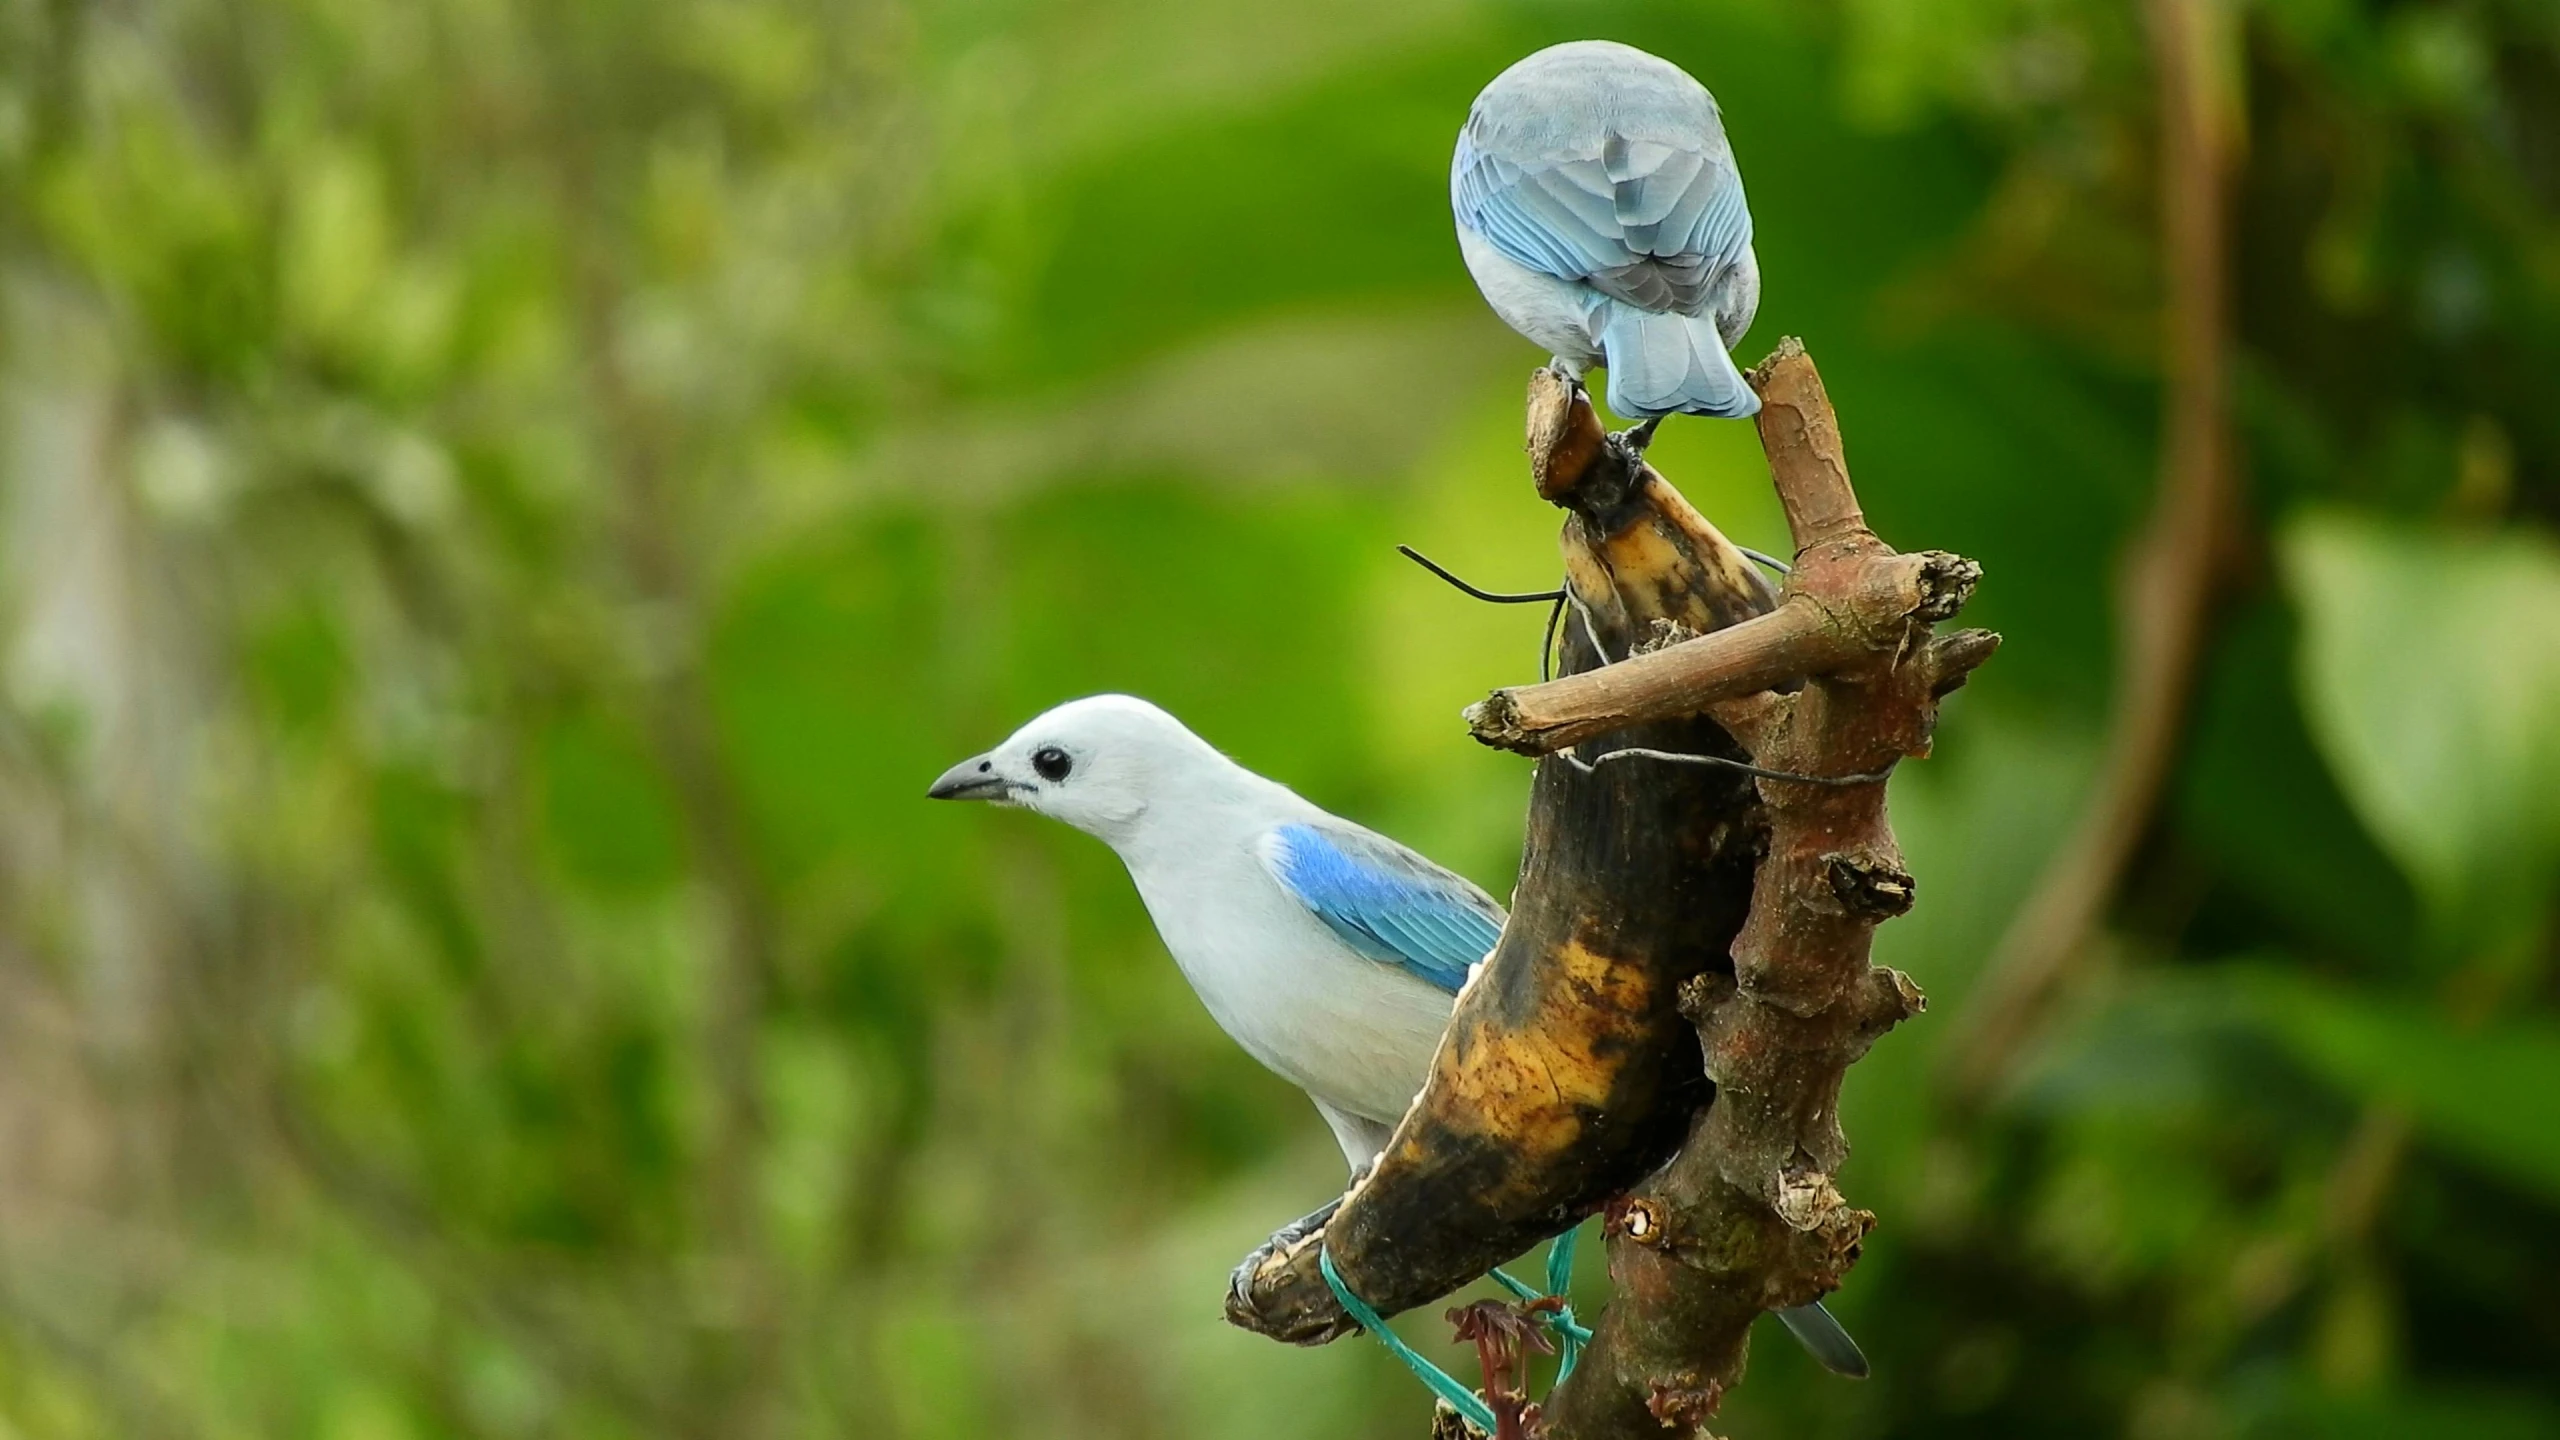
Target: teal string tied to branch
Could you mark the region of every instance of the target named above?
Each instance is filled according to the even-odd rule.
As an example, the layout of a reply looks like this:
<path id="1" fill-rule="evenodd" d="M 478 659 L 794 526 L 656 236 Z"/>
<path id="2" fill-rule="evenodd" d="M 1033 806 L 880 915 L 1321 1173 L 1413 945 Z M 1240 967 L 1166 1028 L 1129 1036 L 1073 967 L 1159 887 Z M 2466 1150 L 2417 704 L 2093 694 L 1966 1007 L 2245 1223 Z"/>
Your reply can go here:
<path id="1" fill-rule="evenodd" d="M 1432 1391 L 1486 1436 L 1495 1434 L 1496 1420 L 1487 1404 L 1473 1391 L 1406 1344 L 1374 1309 L 1358 1298 L 1341 1279 L 1326 1248 L 1319 1248 L 1320 1271 L 1338 1302 L 1364 1330 L 1381 1342 Z"/>
<path id="2" fill-rule="evenodd" d="M 1484 1435 L 1495 1434 L 1496 1419 L 1482 1397 L 1405 1343 L 1373 1308 L 1354 1294 L 1340 1276 L 1327 1249 L 1319 1245 L 1319 1270 L 1337 1301 L 1362 1329 L 1388 1348 L 1430 1390 Z M 1557 1337 L 1560 1357 L 1558 1381 L 1569 1375 L 1593 1332 L 1577 1322 L 1570 1307 L 1569 1289 L 1577 1231 L 1570 1228 L 1551 1241 L 1546 1270 L 1547 1291 L 1542 1292 L 1496 1268 L 1491 1277 L 1523 1302 L 1555 1297 L 1562 1302 L 1554 1311 L 1539 1314 Z"/>

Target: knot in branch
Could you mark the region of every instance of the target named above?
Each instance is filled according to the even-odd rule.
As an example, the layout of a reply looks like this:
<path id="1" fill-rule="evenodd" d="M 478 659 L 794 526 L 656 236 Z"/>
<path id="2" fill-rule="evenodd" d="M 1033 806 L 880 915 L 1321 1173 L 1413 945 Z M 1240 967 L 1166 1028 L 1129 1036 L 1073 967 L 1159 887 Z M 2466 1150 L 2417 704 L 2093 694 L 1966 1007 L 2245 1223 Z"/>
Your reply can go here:
<path id="1" fill-rule="evenodd" d="M 1963 685 L 1972 671 L 1987 660 L 1999 647 L 2002 639 L 1997 633 L 1981 629 L 1966 629 L 1935 638 L 1928 647 L 1931 698 L 1940 698 Z"/>
<path id="2" fill-rule="evenodd" d="M 1642 1197 L 1623 1197 L 1611 1204 L 1604 1216 L 1603 1233 L 1606 1238 L 1623 1237 L 1638 1244 L 1657 1249 L 1669 1242 L 1669 1231 L 1663 1208 L 1658 1201 Z"/>
<path id="3" fill-rule="evenodd" d="M 1885 859 L 1866 854 L 1836 853 L 1824 857 L 1826 875 L 1831 891 L 1850 915 L 1870 921 L 1879 921 L 1905 914 L 1914 904 L 1916 885 L 1913 877 Z"/>
<path id="4" fill-rule="evenodd" d="M 1810 1233 L 1820 1227 L 1846 1204 L 1830 1175 L 1820 1170 L 1791 1167 L 1780 1175 L 1772 1209 L 1792 1230 Z"/>
<path id="5" fill-rule="evenodd" d="M 1693 1025 L 1703 1026 L 1718 1008 L 1737 993 L 1737 983 L 1732 975 L 1716 970 L 1707 970 L 1683 982 L 1677 994 L 1678 1013 Z"/>
<path id="6" fill-rule="evenodd" d="M 1685 1372 L 1669 1381 L 1660 1380 L 1650 1381 L 1645 1408 L 1661 1426 L 1684 1435 L 1701 1434 L 1720 1406 L 1724 1388 L 1721 1382 L 1711 1378 L 1701 1380 L 1694 1372 Z"/>
<path id="7" fill-rule="evenodd" d="M 1911 1017 L 1925 1011 L 1927 1005 L 1926 996 L 1909 976 L 1892 968 L 1878 966 L 1869 971 L 1866 1011 L 1861 1027 L 1870 1040 Z"/>

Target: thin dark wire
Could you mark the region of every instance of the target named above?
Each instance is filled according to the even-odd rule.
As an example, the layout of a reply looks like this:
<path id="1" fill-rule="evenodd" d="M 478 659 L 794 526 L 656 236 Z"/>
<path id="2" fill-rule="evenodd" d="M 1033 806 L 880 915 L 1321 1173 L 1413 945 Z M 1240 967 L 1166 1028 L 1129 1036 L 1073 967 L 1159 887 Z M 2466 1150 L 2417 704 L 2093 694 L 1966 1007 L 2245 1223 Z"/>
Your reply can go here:
<path id="1" fill-rule="evenodd" d="M 1466 581 L 1407 544 L 1398 544 L 1397 550 L 1462 592 L 1477 600 L 1499 604 L 1544 603 L 1559 600 L 1565 593 L 1561 590 L 1513 593 L 1487 591 Z"/>
<path id="2" fill-rule="evenodd" d="M 1561 587 L 1556 593 L 1547 618 L 1542 643 L 1539 669 L 1542 684 L 1551 679 L 1551 663 L 1557 640 L 1561 616 L 1566 604 L 1566 591 Z"/>
<path id="3" fill-rule="evenodd" d="M 1396 550 L 1464 594 L 1486 603 L 1505 604 L 1549 603 L 1550 609 L 1541 646 L 1539 671 L 1542 684 L 1553 677 L 1553 658 L 1562 611 L 1570 603 L 1601 664 L 1613 663 L 1587 608 L 1564 585 L 1554 590 L 1531 592 L 1492 592 L 1472 584 L 1407 544 L 1399 543 Z M 1792 566 L 1765 553 L 1738 545 L 1736 549 L 1748 559 L 1784 575 L 1792 574 Z M 1702 763 L 1739 765 L 1711 757 L 1670 757 L 1667 752 L 1620 751 L 1612 753 L 1655 753 L 1667 758 L 1690 758 Z M 1781 772 L 1752 772 L 1773 778 L 1806 780 L 1810 783 L 1823 783 L 1815 777 L 1792 776 Z"/>
<path id="4" fill-rule="evenodd" d="M 1550 607 L 1540 653 L 1539 671 L 1542 684 L 1552 678 L 1552 660 L 1560 617 L 1568 597 L 1568 589 L 1562 586 L 1552 591 L 1511 593 L 1487 591 L 1464 580 L 1407 544 L 1398 544 L 1398 551 L 1471 598 L 1498 604 L 1549 603 Z"/>
<path id="5" fill-rule="evenodd" d="M 1623 747 L 1586 762 L 1569 749 L 1552 752 L 1585 774 L 1596 773 L 1599 766 L 1623 757 L 1640 757 L 1676 763 L 1705 765 L 1729 769 L 1760 778 L 1824 786 L 1841 787 L 1881 783 L 1892 774 L 1891 767 L 1879 772 L 1838 776 L 1818 776 L 1773 770 L 1718 756 L 1679 753 L 1641 747 Z"/>

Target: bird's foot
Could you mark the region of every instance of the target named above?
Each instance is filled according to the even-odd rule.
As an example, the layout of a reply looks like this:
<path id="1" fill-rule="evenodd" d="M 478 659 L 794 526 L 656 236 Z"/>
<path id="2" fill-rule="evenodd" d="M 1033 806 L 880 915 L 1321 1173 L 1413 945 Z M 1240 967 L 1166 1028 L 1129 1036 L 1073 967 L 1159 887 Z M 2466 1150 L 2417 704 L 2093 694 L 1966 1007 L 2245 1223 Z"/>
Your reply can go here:
<path id="1" fill-rule="evenodd" d="M 1336 1199 L 1281 1227 L 1265 1242 L 1247 1255 L 1231 1273 L 1230 1286 L 1231 1307 L 1241 1307 L 1247 1311 L 1255 1309 L 1251 1297 L 1253 1280 L 1264 1263 L 1287 1252 L 1321 1230 L 1339 1209 L 1344 1199 Z"/>
<path id="2" fill-rule="evenodd" d="M 1654 416 L 1611 436 L 1612 440 L 1624 449 L 1631 457 L 1641 458 L 1649 448 L 1662 421 L 1663 416 Z"/>

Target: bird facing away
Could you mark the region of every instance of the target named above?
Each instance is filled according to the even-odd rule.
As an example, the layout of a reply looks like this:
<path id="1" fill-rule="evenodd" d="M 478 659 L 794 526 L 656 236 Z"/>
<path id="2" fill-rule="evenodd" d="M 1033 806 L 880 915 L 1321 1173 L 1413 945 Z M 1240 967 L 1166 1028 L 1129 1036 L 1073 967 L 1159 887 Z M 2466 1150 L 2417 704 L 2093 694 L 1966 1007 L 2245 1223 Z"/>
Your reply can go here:
<path id="1" fill-rule="evenodd" d="M 1101 695 L 1065 703 L 1031 720 L 995 749 L 952 766 L 927 791 L 931 799 L 983 799 L 1039 812 L 1097 837 L 1122 858 L 1169 952 L 1216 1022 L 1262 1065 L 1307 1092 L 1356 1175 L 1377 1157 L 1422 1086 L 1468 970 L 1493 950 L 1507 916 L 1482 889 L 1390 839 L 1323 811 L 1287 788 L 1237 765 L 1160 708 L 1127 695 Z M 1864 1375 L 1866 1363 L 1853 1342 L 1818 1305 L 1780 1314 L 1820 1361 L 1841 1373 Z M 1330 1206 L 1283 1230 L 1273 1243 L 1291 1243 L 1330 1216 Z"/>
<path id="2" fill-rule="evenodd" d="M 1759 274 L 1741 178 L 1714 99 L 1699 82 L 1671 62 L 1614 41 L 1577 41 L 1539 50 L 1498 75 L 1477 97 L 1458 138 L 1450 174 L 1461 255 L 1490 305 L 1514 330 L 1553 353 L 1557 366 L 1578 379 L 1592 363 L 1606 366 L 1608 406 L 1621 416 L 1651 420 L 1674 413 L 1737 417 L 1757 413 L 1759 401 L 1728 353 L 1750 326 L 1759 300 Z"/>

